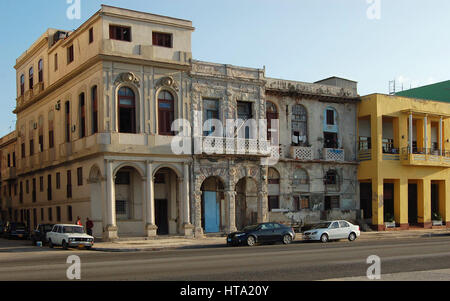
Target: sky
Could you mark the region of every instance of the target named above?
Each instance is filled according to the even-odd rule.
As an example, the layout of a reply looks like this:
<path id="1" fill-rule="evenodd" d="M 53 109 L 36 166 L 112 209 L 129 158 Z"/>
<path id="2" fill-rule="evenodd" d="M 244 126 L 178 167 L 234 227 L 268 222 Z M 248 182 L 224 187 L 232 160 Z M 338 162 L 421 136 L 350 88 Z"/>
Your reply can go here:
<path id="1" fill-rule="evenodd" d="M 119 0 L 112 1 L 81 0 L 2 0 L 0 11 L 0 25 L 4 32 L 0 37 L 0 87 L 2 91 L 0 114 L 0 137 L 15 129 L 15 117 L 12 112 L 16 104 L 15 60 L 25 51 L 49 28 L 74 30 L 100 9 L 100 5 L 104 4 L 179 18 L 191 20 L 196 29 L 192 37 L 192 51 L 194 59 L 257 68 L 266 68 L 266 76 L 308 82 L 313 82 L 332 76 L 344 77 L 358 82 L 358 91 L 360 95 L 389 92 L 389 81 L 396 79 L 398 89 L 406 89 L 449 79 L 450 61 L 445 59 L 450 52 L 450 36 L 447 31 L 450 26 L 450 1 L 446 0 L 228 0 Z M 67 15 L 68 8 L 72 5 L 73 1 L 80 1 L 80 19 L 70 19 Z"/>

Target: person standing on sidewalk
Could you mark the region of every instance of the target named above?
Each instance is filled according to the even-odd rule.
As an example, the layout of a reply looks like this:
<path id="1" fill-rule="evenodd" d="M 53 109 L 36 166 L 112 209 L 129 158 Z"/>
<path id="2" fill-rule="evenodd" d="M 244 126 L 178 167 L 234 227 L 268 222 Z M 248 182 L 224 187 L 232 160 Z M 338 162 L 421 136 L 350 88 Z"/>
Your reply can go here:
<path id="1" fill-rule="evenodd" d="M 87 217 L 86 220 L 86 224 L 87 234 L 91 236 L 92 236 L 92 230 L 93 226 L 94 226 L 92 221 Z"/>
<path id="2" fill-rule="evenodd" d="M 81 218 L 78 216 L 77 218 L 76 225 L 81 226 L 82 226 Z"/>

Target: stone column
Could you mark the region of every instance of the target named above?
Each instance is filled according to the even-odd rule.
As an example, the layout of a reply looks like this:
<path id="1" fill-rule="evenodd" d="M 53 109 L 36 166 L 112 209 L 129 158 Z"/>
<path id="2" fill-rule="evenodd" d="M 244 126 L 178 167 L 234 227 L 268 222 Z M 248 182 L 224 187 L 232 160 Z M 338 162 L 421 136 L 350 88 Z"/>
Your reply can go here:
<path id="1" fill-rule="evenodd" d="M 258 223 L 262 223 L 267 222 L 269 221 L 268 212 L 268 192 L 266 191 L 259 191 L 258 194 Z"/>
<path id="2" fill-rule="evenodd" d="M 202 238 L 203 236 L 203 230 L 201 220 L 202 220 L 201 211 L 202 201 L 201 203 L 202 197 L 202 191 L 195 191 L 194 194 L 194 198 L 195 198 L 194 202 L 195 206 L 195 237 L 198 238 Z"/>
<path id="3" fill-rule="evenodd" d="M 236 191 L 225 191 L 225 194 L 226 202 L 228 206 L 228 210 L 227 231 L 229 233 L 235 232 L 237 231 L 236 224 L 236 199 L 235 201 L 236 195 Z"/>
<path id="4" fill-rule="evenodd" d="M 190 219 L 190 201 L 189 178 L 189 164 L 185 162 L 184 167 L 184 175 L 183 180 L 180 187 L 180 191 L 184 192 L 183 193 L 183 196 L 180 201 L 180 207 L 183 206 L 183 222 L 184 232 L 185 236 L 190 237 L 194 236 L 194 226 L 191 224 Z"/>
<path id="5" fill-rule="evenodd" d="M 441 157 L 443 154 L 443 119 L 441 115 L 439 123 L 439 151 Z"/>
<path id="6" fill-rule="evenodd" d="M 106 180 L 107 200 L 106 224 L 104 236 L 106 240 L 113 240 L 118 238 L 118 229 L 116 223 L 115 199 L 115 184 L 113 172 L 113 166 L 112 168 L 113 160 L 106 160 Z"/>
<path id="7" fill-rule="evenodd" d="M 145 194 L 146 221 L 145 230 L 148 237 L 155 237 L 157 234 L 157 227 L 155 223 L 154 195 L 154 186 L 153 169 L 152 162 L 148 161 L 147 164 L 146 191 L 145 189 L 146 195 Z"/>

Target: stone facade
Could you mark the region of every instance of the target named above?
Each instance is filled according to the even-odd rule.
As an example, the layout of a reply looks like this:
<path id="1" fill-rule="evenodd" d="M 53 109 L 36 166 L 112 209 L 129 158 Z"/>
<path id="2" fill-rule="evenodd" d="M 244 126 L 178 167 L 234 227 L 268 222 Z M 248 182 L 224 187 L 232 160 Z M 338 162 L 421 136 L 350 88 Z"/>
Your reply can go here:
<path id="1" fill-rule="evenodd" d="M 247 68 L 192 60 L 191 45 L 192 22 L 107 6 L 102 6 L 101 10 L 73 32 L 49 30 L 16 61 L 17 79 L 17 130 L 0 141 L 2 156 L 2 218 L 23 221 L 32 226 L 41 223 L 73 223 L 78 215 L 84 220 L 89 216 L 94 222 L 94 236 L 109 240 L 124 236 L 184 235 L 202 237 L 205 233 L 231 232 L 252 223 L 288 218 L 303 223 L 323 218 L 346 216 L 358 208 L 356 177 L 356 90 L 323 84 L 311 84 L 265 78 L 264 69 Z M 265 120 L 268 115 L 268 101 L 274 104 L 280 121 L 279 132 L 271 135 L 279 138 L 275 146 L 268 144 L 266 129 L 259 127 L 253 132 L 244 124 L 234 124 L 230 131 L 217 137 L 196 126 L 196 116 L 200 115 L 205 120 Z M 174 154 L 172 144 L 177 141 L 176 132 L 165 124 L 176 119 L 188 120 L 193 130 L 187 140 L 191 141 L 193 152 Z M 307 109 L 307 139 L 297 137 L 304 145 L 296 149 L 291 144 L 292 108 L 301 103 Z M 154 45 L 149 36 L 161 32 L 170 37 L 170 45 Z M 324 148 L 324 131 L 337 133 L 337 147 Z M 329 170 L 335 171 L 336 184 L 324 185 L 324 177 Z M 298 208 L 295 197 L 305 195 L 309 197 L 308 208 Z M 333 109 L 338 124 L 327 125 L 328 108 Z M 298 169 L 305 169 L 308 181 L 292 179 Z M 116 30 L 131 37 L 122 40 L 112 37 Z M 339 196 L 339 204 L 334 202 L 330 211 L 328 196 Z M 220 146 L 224 152 L 208 151 L 208 146 Z M 270 167 L 269 156 L 279 163 Z"/>

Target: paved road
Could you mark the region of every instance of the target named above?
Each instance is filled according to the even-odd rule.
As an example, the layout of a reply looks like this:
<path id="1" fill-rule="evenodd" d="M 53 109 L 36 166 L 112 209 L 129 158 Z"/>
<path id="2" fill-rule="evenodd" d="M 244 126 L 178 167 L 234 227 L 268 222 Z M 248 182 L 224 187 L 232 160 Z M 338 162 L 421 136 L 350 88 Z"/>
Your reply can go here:
<path id="1" fill-rule="evenodd" d="M 66 271 L 69 266 L 66 262 L 68 255 L 78 255 L 81 259 L 81 275 L 83 280 L 206 280 L 242 281 L 285 280 L 295 281 L 304 280 L 323 280 L 365 276 L 368 265 L 365 260 L 372 254 L 381 257 L 381 274 L 405 273 L 413 275 L 415 271 L 427 271 L 450 268 L 450 236 L 444 235 L 440 237 L 413 239 L 364 241 L 349 242 L 345 241 L 325 244 L 297 242 L 287 246 L 275 245 L 230 248 L 226 247 L 180 250 L 116 253 L 75 250 L 54 249 L 29 247 L 22 242 L 12 242 L 0 240 L 0 280 L 66 280 Z M 450 273 L 440 273 L 442 280 L 450 280 Z"/>

